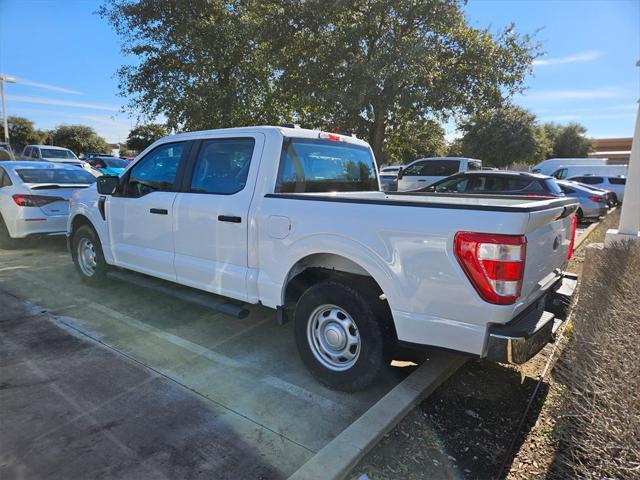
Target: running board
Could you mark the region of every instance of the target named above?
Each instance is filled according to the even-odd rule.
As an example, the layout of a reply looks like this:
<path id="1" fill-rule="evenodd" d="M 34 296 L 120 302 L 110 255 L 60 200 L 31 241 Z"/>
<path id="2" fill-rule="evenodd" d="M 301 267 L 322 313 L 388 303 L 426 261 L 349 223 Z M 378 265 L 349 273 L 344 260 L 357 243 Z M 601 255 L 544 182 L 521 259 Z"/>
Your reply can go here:
<path id="1" fill-rule="evenodd" d="M 113 270 L 106 273 L 109 278 L 116 280 L 125 282 L 181 300 L 194 304 L 228 315 L 241 319 L 246 318 L 250 313 L 245 303 L 214 294 L 205 292 L 171 282 L 141 274 L 124 270 Z"/>

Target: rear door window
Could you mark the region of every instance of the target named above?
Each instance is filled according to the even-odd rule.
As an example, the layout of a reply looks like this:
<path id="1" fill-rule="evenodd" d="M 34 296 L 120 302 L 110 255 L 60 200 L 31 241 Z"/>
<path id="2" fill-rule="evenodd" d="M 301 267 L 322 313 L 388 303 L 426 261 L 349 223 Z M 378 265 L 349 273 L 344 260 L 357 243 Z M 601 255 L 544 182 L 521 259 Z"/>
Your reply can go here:
<path id="1" fill-rule="evenodd" d="M 420 172 L 417 176 L 449 176 L 454 174 L 459 171 L 460 164 L 460 160 L 428 160 L 430 161 L 425 161 Z"/>
<path id="2" fill-rule="evenodd" d="M 284 140 L 276 186 L 276 192 L 283 193 L 363 191 L 379 191 L 379 186 L 373 156 L 369 148 L 344 142 L 319 139 L 294 138 Z"/>
<path id="3" fill-rule="evenodd" d="M 558 195 L 564 192 L 562 190 L 560 187 L 554 179 L 548 179 L 544 180 L 544 182 L 549 192 Z"/>
<path id="4" fill-rule="evenodd" d="M 234 194 L 244 189 L 246 183 L 255 144 L 254 138 L 227 138 L 207 140 L 202 142 L 197 156 L 191 183 L 190 191 L 196 193 L 223 194 Z"/>
<path id="5" fill-rule="evenodd" d="M 572 180 L 574 180 L 585 184 L 592 185 L 596 185 L 604 183 L 604 181 L 603 177 L 593 176 L 584 176 L 582 177 L 577 177 Z"/>
<path id="6" fill-rule="evenodd" d="M 618 185 L 626 185 L 626 178 L 616 177 L 609 177 L 608 179 L 611 184 Z"/>

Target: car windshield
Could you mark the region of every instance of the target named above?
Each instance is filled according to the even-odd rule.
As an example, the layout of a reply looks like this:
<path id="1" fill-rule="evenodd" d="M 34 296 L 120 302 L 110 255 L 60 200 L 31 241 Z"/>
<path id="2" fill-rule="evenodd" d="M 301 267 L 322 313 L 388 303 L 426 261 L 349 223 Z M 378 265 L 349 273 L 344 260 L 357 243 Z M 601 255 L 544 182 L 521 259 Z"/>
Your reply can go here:
<path id="1" fill-rule="evenodd" d="M 285 141 L 283 148 L 277 182 L 276 191 L 282 193 L 322 192 L 341 191 L 375 191 L 379 190 L 374 159 L 369 148 L 341 142 L 327 140 L 305 139 L 300 138 Z"/>
<path id="2" fill-rule="evenodd" d="M 41 148 L 41 154 L 42 158 L 68 159 L 78 159 L 70 150 L 62 149 L 57 149 Z"/>
<path id="3" fill-rule="evenodd" d="M 100 160 L 104 163 L 105 163 L 107 167 L 114 168 L 126 168 L 128 164 L 128 162 L 124 160 L 117 158 L 101 158 Z"/>
<path id="4" fill-rule="evenodd" d="M 95 182 L 96 178 L 88 172 L 79 168 L 68 169 L 64 168 L 54 168 L 30 169 L 19 169 L 15 171 L 24 183 L 33 183 L 42 184 L 46 183 L 59 184 L 90 184 Z"/>

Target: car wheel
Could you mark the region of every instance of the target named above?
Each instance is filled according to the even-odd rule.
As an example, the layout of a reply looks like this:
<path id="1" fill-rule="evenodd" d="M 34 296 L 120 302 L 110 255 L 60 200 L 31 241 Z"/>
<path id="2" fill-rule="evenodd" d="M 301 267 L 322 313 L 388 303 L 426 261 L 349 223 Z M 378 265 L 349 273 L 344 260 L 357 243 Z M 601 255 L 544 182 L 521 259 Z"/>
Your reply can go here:
<path id="1" fill-rule="evenodd" d="M 7 227 L 2 216 L 0 214 L 0 249 L 14 249 L 18 247 L 18 240 L 11 237 Z"/>
<path id="2" fill-rule="evenodd" d="M 584 216 L 582 211 L 581 208 L 578 208 L 576 215 L 578 223 L 580 223 L 584 222 Z"/>
<path id="3" fill-rule="evenodd" d="M 371 300 L 348 284 L 333 280 L 327 280 L 312 286 L 303 293 L 296 304 L 294 316 L 294 330 L 298 351 L 306 367 L 321 383 L 333 389 L 351 392 L 361 390 L 370 384 L 390 361 L 384 326 L 371 307 Z"/>
<path id="4" fill-rule="evenodd" d="M 104 283 L 106 279 L 106 274 L 108 266 L 104 259 L 101 243 L 94 229 L 91 226 L 83 225 L 74 231 L 72 238 L 72 247 L 71 251 L 74 264 L 79 274 L 82 281 L 87 284 L 96 286 Z"/>

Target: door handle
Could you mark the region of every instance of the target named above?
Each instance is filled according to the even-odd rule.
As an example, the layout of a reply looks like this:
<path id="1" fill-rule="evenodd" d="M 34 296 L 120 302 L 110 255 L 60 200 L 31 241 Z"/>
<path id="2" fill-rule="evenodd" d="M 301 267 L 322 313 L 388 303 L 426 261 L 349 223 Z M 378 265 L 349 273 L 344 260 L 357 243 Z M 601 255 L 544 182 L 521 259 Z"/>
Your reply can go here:
<path id="1" fill-rule="evenodd" d="M 416 181 L 421 182 L 425 182 L 427 181 L 423 179 L 419 179 Z"/>
<path id="2" fill-rule="evenodd" d="M 241 223 L 241 217 L 237 216 L 218 215 L 218 221 L 234 223 Z"/>
<path id="3" fill-rule="evenodd" d="M 149 212 L 153 214 L 168 215 L 168 211 L 167 209 L 151 208 Z"/>

